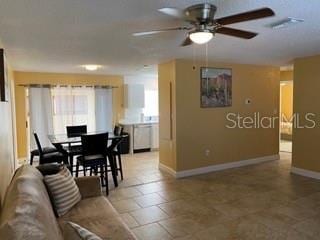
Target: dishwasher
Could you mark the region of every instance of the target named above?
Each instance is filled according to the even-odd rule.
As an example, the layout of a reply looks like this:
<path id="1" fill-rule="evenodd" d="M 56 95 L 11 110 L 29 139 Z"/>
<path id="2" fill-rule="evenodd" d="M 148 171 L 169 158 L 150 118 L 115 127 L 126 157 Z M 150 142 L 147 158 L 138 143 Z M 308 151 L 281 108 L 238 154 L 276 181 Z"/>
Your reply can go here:
<path id="1" fill-rule="evenodd" d="M 141 124 L 137 125 L 134 125 L 133 134 L 133 149 L 134 153 L 148 151 L 152 150 L 151 149 L 152 125 L 150 124 Z"/>

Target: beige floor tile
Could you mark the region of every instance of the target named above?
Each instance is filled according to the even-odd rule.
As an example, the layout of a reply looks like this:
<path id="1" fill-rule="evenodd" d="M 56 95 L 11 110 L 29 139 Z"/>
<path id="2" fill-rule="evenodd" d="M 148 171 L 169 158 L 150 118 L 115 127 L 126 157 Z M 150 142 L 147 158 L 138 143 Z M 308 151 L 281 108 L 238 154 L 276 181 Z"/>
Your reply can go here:
<path id="1" fill-rule="evenodd" d="M 172 239 L 172 238 L 166 230 L 162 228 L 159 224 L 155 223 L 146 225 L 133 229 L 134 234 L 136 235 L 139 240 L 163 240 Z"/>
<path id="2" fill-rule="evenodd" d="M 126 188 L 116 189 L 112 191 L 110 191 L 108 198 L 111 202 L 122 200 L 123 200 L 140 196 L 142 196 L 141 192 L 139 192 L 136 188 L 130 187 L 132 188 Z"/>
<path id="3" fill-rule="evenodd" d="M 270 209 L 270 211 L 277 212 L 292 218 L 300 221 L 305 220 L 309 218 L 313 217 L 318 213 L 312 208 L 307 207 L 309 206 L 300 206 L 296 204 L 289 204 L 287 205 L 275 207 Z"/>
<path id="4" fill-rule="evenodd" d="M 190 195 L 186 193 L 175 190 L 170 189 L 166 189 L 157 193 L 163 198 L 168 201 L 173 201 L 183 199 L 191 198 L 191 195 Z"/>
<path id="5" fill-rule="evenodd" d="M 143 225 L 159 221 L 169 218 L 169 216 L 157 206 L 154 206 L 150 207 L 137 210 L 130 212 L 130 215 L 133 216 L 140 225 Z"/>
<path id="6" fill-rule="evenodd" d="M 320 213 L 318 208 L 318 215 L 296 224 L 296 225 L 293 226 L 294 229 L 310 237 L 316 238 L 319 239 L 320 237 Z"/>
<path id="7" fill-rule="evenodd" d="M 127 225 L 130 228 L 134 228 L 139 226 L 138 222 L 128 213 L 124 213 L 120 215 L 123 220 Z"/>
<path id="8" fill-rule="evenodd" d="M 320 225 L 320 181 L 296 175 L 290 173 L 291 163 L 291 154 L 281 154 L 281 160 L 217 172 L 181 179 L 175 179 L 158 169 L 158 152 L 147 153 L 124 156 L 123 164 L 125 180 L 119 183 L 119 188 L 111 187 L 109 198 L 112 203 L 128 226 L 132 228 L 139 239 L 155 240 L 160 239 L 182 239 L 186 240 L 213 239 L 244 240 L 257 239 L 318 240 Z"/>
<path id="9" fill-rule="evenodd" d="M 138 209 L 140 209 L 140 207 L 134 200 L 130 199 L 126 200 L 122 200 L 118 201 L 112 203 L 115 208 L 119 213 L 123 213 L 131 211 Z"/>
<path id="10" fill-rule="evenodd" d="M 180 238 L 184 237 L 201 230 L 206 228 L 190 216 L 186 215 L 185 216 L 181 216 L 161 221 L 159 223 L 162 227 L 166 229 L 170 234 L 172 236 L 175 238 L 181 237 Z"/>
<path id="11" fill-rule="evenodd" d="M 140 205 L 140 206 L 144 208 L 147 207 L 163 203 L 168 202 L 158 194 L 157 193 L 153 193 L 151 194 L 144 195 L 133 199 Z"/>

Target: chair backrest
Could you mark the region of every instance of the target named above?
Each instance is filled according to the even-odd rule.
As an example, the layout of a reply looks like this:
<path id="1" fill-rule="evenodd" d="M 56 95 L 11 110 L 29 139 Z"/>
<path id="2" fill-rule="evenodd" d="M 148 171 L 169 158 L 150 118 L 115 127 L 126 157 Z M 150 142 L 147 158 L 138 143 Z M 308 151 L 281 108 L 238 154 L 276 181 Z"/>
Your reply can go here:
<path id="1" fill-rule="evenodd" d="M 87 125 L 80 125 L 76 126 L 66 126 L 67 134 L 68 137 L 78 137 L 82 135 L 82 134 L 86 134 L 87 132 Z"/>
<path id="2" fill-rule="evenodd" d="M 36 144 L 40 155 L 41 157 L 43 154 L 43 152 L 41 144 L 38 136 L 37 133 L 34 132 L 33 134 L 35 139 Z"/>
<path id="3" fill-rule="evenodd" d="M 122 126 L 116 125 L 115 124 L 114 131 L 113 132 L 115 136 L 119 136 L 123 134 L 123 130 L 124 130 Z"/>
<path id="4" fill-rule="evenodd" d="M 106 155 L 107 150 L 108 138 L 108 133 L 102 133 L 98 134 L 87 134 L 81 135 L 82 151 L 83 155 L 85 156 L 90 155 L 101 154 Z"/>

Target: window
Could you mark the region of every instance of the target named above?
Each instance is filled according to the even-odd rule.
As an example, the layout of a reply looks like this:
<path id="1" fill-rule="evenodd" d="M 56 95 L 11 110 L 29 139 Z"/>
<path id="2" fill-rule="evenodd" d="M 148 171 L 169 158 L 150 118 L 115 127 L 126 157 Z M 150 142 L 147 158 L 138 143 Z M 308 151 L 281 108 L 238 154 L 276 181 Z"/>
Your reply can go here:
<path id="1" fill-rule="evenodd" d="M 57 87 L 52 89 L 53 111 L 53 128 L 55 134 L 66 133 L 66 126 L 71 125 L 87 125 L 88 131 L 95 131 L 96 126 L 95 121 L 95 94 L 93 88 L 85 87 L 80 87 L 76 88 L 72 87 Z"/>
<path id="2" fill-rule="evenodd" d="M 148 117 L 153 116 L 158 116 L 159 112 L 158 101 L 158 90 L 146 90 L 145 93 L 145 107 L 143 111 L 144 115 Z"/>

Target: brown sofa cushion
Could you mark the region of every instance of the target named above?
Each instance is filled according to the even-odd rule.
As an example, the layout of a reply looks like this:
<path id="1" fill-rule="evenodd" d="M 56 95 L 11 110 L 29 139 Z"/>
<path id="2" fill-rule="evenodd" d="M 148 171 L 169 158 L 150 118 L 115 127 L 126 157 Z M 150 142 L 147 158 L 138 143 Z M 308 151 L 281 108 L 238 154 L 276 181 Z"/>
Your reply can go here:
<path id="1" fill-rule="evenodd" d="M 94 233 L 100 237 L 105 240 L 127 240 L 136 239 L 131 232 L 122 221 L 119 215 L 115 211 L 109 201 L 105 197 L 101 196 L 99 197 L 87 198 L 82 200 L 76 205 L 66 214 L 59 219 L 59 223 L 61 227 L 61 229 L 65 229 L 65 225 L 69 221 L 73 222 L 85 228 Z"/>
<path id="2" fill-rule="evenodd" d="M 18 169 L 7 191 L 2 210 L 0 222 L 0 239 L 3 240 L 9 239 L 20 240 L 31 240 L 35 239 L 40 240 L 49 240 L 53 239 L 58 240 L 62 239 L 62 235 L 53 212 L 53 210 L 43 181 L 43 177 L 39 171 L 33 167 L 25 165 Z"/>

